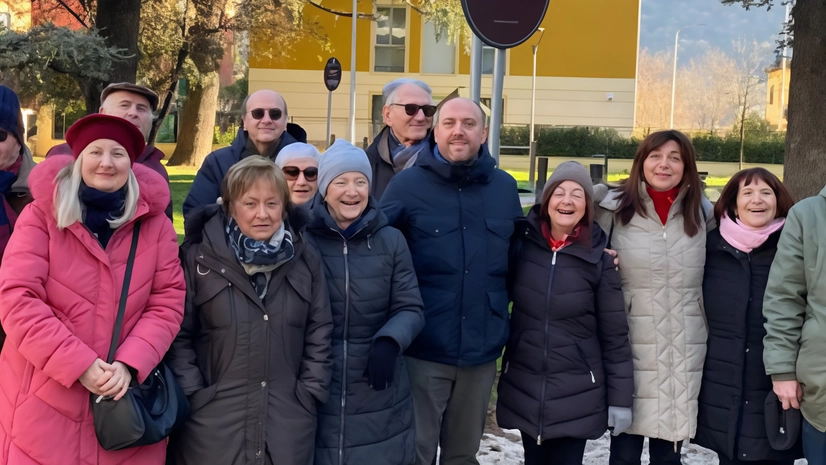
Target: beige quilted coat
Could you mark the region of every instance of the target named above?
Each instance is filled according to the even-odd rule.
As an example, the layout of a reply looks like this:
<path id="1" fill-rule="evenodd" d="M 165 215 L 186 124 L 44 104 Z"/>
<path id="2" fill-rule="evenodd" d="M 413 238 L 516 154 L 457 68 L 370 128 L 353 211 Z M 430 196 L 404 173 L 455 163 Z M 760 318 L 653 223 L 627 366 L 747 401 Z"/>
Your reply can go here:
<path id="1" fill-rule="evenodd" d="M 629 335 L 633 355 L 635 388 L 632 424 L 627 433 L 670 441 L 679 441 L 694 437 L 697 423 L 698 398 L 706 349 L 707 332 L 702 299 L 702 285 L 705 256 L 706 230 L 716 227 L 709 200 L 702 199 L 707 228 L 693 237 L 684 234 L 680 203 L 685 192 L 681 191 L 671 209 L 664 227 L 644 187 L 640 189 L 648 212 L 648 218 L 635 215 L 630 223 L 624 226 L 613 219 L 618 203 L 616 192 L 608 192 L 606 185 L 595 186 L 596 217 L 606 234 L 611 234 L 611 247 L 618 252 L 619 267 L 629 326 Z"/>

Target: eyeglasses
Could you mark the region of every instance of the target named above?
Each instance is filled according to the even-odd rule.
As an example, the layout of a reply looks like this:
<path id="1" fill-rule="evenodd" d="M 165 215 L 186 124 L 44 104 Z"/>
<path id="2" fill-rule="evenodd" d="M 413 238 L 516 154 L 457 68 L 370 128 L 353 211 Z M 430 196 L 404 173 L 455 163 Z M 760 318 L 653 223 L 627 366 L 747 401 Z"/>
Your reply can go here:
<path id="1" fill-rule="evenodd" d="M 421 109 L 425 117 L 432 117 L 435 113 L 437 108 L 433 105 L 429 105 L 407 104 L 394 103 L 390 105 L 403 106 L 405 113 L 409 116 L 415 116 L 418 112 Z"/>
<path id="2" fill-rule="evenodd" d="M 286 166 L 281 169 L 287 179 L 292 181 L 297 179 L 300 173 L 304 172 L 304 176 L 307 181 L 316 181 L 318 174 L 318 167 L 308 167 L 302 170 L 297 167 L 293 166 Z"/>
<path id="3" fill-rule="evenodd" d="M 279 120 L 282 116 L 282 110 L 277 108 L 272 108 L 267 110 L 259 108 L 248 111 L 254 120 L 259 120 L 263 119 L 265 112 L 268 112 L 269 116 L 271 120 L 275 121 Z"/>

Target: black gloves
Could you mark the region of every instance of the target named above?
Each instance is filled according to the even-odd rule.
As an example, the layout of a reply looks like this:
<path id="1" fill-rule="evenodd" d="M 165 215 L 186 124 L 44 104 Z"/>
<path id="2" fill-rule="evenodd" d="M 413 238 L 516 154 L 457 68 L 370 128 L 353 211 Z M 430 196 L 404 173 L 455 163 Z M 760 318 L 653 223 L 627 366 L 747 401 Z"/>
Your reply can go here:
<path id="1" fill-rule="evenodd" d="M 391 337 L 380 337 L 374 343 L 369 355 L 367 367 L 365 374 L 368 380 L 370 387 L 377 391 L 383 390 L 390 386 L 394 379 L 396 360 L 400 352 L 400 347 Z"/>

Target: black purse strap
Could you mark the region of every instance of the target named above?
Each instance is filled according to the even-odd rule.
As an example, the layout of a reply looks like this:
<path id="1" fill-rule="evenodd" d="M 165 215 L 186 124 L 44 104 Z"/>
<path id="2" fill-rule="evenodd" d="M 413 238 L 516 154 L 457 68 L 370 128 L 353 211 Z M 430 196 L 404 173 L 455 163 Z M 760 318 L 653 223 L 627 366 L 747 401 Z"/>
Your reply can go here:
<path id="1" fill-rule="evenodd" d="M 116 321 L 114 327 L 112 338 L 106 362 L 110 364 L 114 361 L 115 354 L 117 349 L 117 343 L 122 328 L 130 281 L 139 237 L 140 221 L 135 221 L 133 229 L 132 240 L 129 255 L 127 261 Z"/>

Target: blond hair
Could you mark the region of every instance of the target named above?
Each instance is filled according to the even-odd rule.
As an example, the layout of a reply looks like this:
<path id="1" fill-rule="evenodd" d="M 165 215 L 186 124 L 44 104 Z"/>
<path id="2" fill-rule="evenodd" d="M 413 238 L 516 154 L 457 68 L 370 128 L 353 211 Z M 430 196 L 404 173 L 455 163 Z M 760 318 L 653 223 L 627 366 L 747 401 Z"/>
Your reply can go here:
<path id="1" fill-rule="evenodd" d="M 59 171 L 55 179 L 54 201 L 56 222 L 59 229 L 64 229 L 77 222 L 83 222 L 83 211 L 84 207 L 80 199 L 80 188 L 82 180 L 81 168 L 83 156 L 83 151 L 79 157 Z M 137 209 L 137 204 L 140 194 L 138 182 L 130 167 L 126 184 L 126 195 L 123 216 L 108 220 L 111 228 L 115 229 L 123 225 L 133 218 Z"/>

